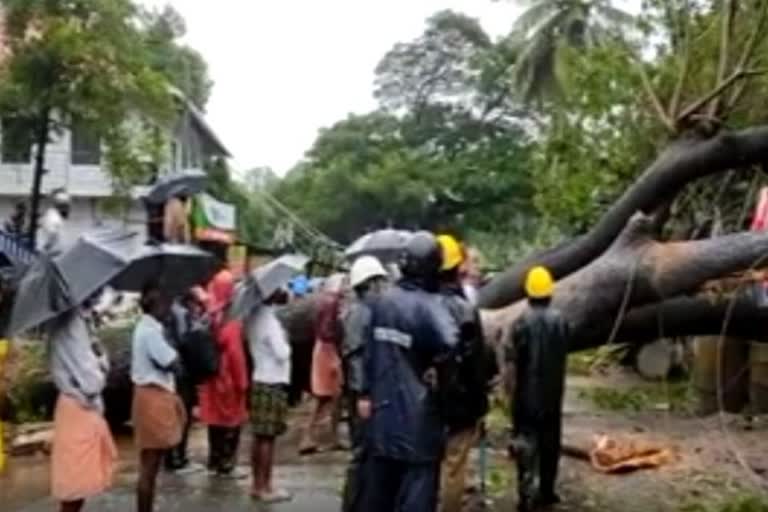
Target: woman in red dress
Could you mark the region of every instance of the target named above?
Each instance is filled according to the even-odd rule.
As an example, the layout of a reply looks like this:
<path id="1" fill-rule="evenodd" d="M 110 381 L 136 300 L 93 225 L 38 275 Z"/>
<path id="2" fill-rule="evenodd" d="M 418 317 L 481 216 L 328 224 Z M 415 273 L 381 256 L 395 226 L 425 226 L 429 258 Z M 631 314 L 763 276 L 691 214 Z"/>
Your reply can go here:
<path id="1" fill-rule="evenodd" d="M 199 399 L 200 406 L 199 410 L 200 420 L 208 426 L 209 450 L 208 470 L 218 476 L 240 478 L 247 476 L 245 472 L 235 471 L 236 467 L 241 425 L 247 420 L 247 395 L 250 381 L 247 370 L 247 365 L 242 338 L 242 326 L 240 321 L 226 319 L 226 310 L 231 302 L 234 292 L 234 279 L 232 273 L 224 267 L 214 277 L 208 287 L 209 302 L 208 306 L 213 332 L 220 352 L 218 373 L 200 386 Z"/>

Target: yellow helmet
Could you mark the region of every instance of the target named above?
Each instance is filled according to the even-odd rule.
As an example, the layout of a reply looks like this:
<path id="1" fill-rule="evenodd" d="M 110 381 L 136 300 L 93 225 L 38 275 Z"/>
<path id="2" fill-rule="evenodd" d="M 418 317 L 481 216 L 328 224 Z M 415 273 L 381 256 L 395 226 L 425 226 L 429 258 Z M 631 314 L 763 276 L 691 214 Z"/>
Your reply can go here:
<path id="1" fill-rule="evenodd" d="M 437 238 L 439 244 L 441 248 L 442 256 L 442 262 L 441 271 L 446 271 L 454 269 L 464 262 L 464 252 L 459 242 L 452 235 L 439 235 Z"/>
<path id="2" fill-rule="evenodd" d="M 536 299 L 544 299 L 552 296 L 554 288 L 554 281 L 552 276 L 548 269 L 542 266 L 536 266 L 529 270 L 526 278 L 525 289 L 528 297 Z"/>

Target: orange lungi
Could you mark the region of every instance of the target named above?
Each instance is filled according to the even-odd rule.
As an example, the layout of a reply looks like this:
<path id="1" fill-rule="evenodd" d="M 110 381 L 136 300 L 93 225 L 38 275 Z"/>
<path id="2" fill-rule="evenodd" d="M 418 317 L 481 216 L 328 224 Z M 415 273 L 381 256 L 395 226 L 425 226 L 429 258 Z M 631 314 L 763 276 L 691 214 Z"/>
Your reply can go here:
<path id="1" fill-rule="evenodd" d="M 316 340 L 313 353 L 311 376 L 311 384 L 312 394 L 317 397 L 326 398 L 334 398 L 340 396 L 342 390 L 343 376 L 340 357 L 335 344 Z"/>
<path id="2" fill-rule="evenodd" d="M 176 394 L 158 386 L 149 385 L 147 386 L 135 386 L 132 407 L 132 419 L 136 446 L 139 450 L 152 449 L 162 450 L 172 448 L 181 441 L 183 426 L 186 420 L 186 413 L 182 402 Z"/>
<path id="3" fill-rule="evenodd" d="M 102 493 L 111 485 L 117 456 L 117 451 L 110 431 L 102 415 L 98 412 L 84 408 L 77 400 L 60 393 L 55 410 L 53 441 L 51 462 L 52 466 L 51 473 L 52 494 L 55 499 L 63 502 L 76 501 L 89 498 Z"/>

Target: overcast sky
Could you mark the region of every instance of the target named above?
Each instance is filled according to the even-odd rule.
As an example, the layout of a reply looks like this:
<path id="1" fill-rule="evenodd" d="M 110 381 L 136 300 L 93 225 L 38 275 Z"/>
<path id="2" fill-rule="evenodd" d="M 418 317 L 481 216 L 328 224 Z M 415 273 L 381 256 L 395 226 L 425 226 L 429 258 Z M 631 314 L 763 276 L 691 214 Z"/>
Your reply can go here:
<path id="1" fill-rule="evenodd" d="M 187 42 L 201 52 L 207 61 L 215 84 L 207 110 L 210 123 L 233 154 L 234 167 L 240 171 L 267 164 L 281 175 L 298 161 L 313 142 L 318 130 L 354 112 L 366 112 L 376 107 L 372 96 L 373 70 L 381 57 L 395 42 L 410 40 L 422 32 L 426 18 L 438 10 L 450 8 L 479 18 L 488 32 L 495 36 L 504 33 L 519 12 L 515 1 L 469 0 L 219 0 L 215 2 L 198 0 L 142 0 L 145 4 L 155 6 L 170 4 L 185 17 L 188 29 Z"/>

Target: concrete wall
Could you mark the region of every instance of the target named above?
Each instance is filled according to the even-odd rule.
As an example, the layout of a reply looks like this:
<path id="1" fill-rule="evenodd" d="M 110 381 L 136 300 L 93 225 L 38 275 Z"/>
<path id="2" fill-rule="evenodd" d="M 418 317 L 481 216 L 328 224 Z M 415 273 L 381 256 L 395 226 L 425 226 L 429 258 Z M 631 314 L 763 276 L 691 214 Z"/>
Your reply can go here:
<path id="1" fill-rule="evenodd" d="M 65 246 L 73 243 L 82 233 L 94 230 L 123 227 L 139 233 L 142 240 L 146 240 L 145 216 L 144 209 L 138 201 L 132 203 L 130 207 L 123 211 L 117 213 L 107 210 L 104 199 L 73 197 L 70 217 L 65 225 L 64 240 Z M 0 226 L 10 216 L 16 203 L 24 198 L 20 196 L 0 196 Z M 41 214 L 48 208 L 48 204 L 44 203 Z"/>

